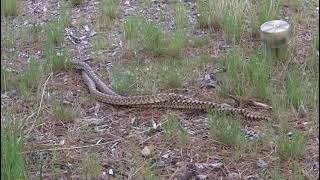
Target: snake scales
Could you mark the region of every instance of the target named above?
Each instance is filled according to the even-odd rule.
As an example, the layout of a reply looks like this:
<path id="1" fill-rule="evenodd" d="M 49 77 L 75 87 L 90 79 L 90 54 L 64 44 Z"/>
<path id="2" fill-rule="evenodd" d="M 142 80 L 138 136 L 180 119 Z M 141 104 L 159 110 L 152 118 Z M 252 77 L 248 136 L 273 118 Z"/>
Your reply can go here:
<path id="1" fill-rule="evenodd" d="M 230 107 L 220 103 L 216 103 L 208 101 L 204 101 L 182 95 L 180 95 L 173 93 L 162 93 L 153 95 L 133 96 L 122 96 L 117 94 L 110 88 L 101 80 L 87 63 L 78 61 L 70 61 L 74 66 L 82 71 L 82 76 L 85 83 L 88 86 L 90 93 L 100 101 L 106 103 L 116 105 L 135 107 L 143 107 L 168 108 L 191 109 L 202 109 L 200 110 L 214 109 L 218 111 L 229 113 L 236 113 L 241 115 L 246 118 L 250 119 L 259 120 L 268 120 L 268 117 L 256 115 L 244 109 Z"/>

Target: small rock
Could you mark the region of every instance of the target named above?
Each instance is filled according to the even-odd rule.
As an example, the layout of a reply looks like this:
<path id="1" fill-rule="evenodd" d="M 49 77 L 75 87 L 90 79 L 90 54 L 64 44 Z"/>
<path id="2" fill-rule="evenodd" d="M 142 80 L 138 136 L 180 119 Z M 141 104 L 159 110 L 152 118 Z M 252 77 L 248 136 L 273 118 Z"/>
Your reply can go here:
<path id="1" fill-rule="evenodd" d="M 254 175 L 250 175 L 246 177 L 245 180 L 258 180 L 260 178 L 258 176 Z"/>
<path id="2" fill-rule="evenodd" d="M 302 105 L 304 104 L 300 105 L 298 112 L 298 117 L 301 118 L 306 118 L 307 116 L 307 112 L 304 105 Z"/>
<path id="3" fill-rule="evenodd" d="M 84 27 L 85 31 L 90 32 L 90 28 L 86 25 Z"/>
<path id="4" fill-rule="evenodd" d="M 197 175 L 197 177 L 196 175 L 197 179 L 202 180 L 207 180 L 208 179 L 208 175 Z"/>
<path id="5" fill-rule="evenodd" d="M 257 162 L 257 166 L 261 168 L 266 168 L 268 165 L 269 164 L 265 161 L 261 159 L 260 158 Z"/>
<path id="6" fill-rule="evenodd" d="M 141 154 L 145 157 L 147 157 L 151 155 L 151 148 L 147 146 L 145 146 L 141 152 Z"/>
<path id="7" fill-rule="evenodd" d="M 239 178 L 239 174 L 234 172 L 232 172 L 228 174 L 228 177 L 232 179 L 234 179 Z"/>
<path id="8" fill-rule="evenodd" d="M 108 172 L 109 175 L 114 175 L 113 169 L 109 169 Z"/>

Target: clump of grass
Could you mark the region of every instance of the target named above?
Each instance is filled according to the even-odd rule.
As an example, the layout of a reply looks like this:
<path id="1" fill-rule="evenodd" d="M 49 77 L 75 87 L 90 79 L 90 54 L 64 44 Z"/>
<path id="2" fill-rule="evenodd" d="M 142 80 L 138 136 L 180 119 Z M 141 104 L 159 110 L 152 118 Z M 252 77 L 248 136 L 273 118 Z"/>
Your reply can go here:
<path id="1" fill-rule="evenodd" d="M 119 1 L 115 0 L 102 0 L 100 3 L 100 9 L 103 16 L 103 17 L 111 19 L 117 18 L 116 17 L 118 13 L 119 7 Z"/>
<path id="2" fill-rule="evenodd" d="M 140 172 L 141 176 L 140 178 L 137 174 L 137 176 L 138 180 L 139 178 L 151 180 L 158 180 L 162 179 L 158 176 L 153 164 L 151 162 L 147 162 L 149 163 L 146 163 L 146 165 L 144 165 Z"/>
<path id="3" fill-rule="evenodd" d="M 92 152 L 88 152 L 90 153 L 86 154 L 82 160 L 82 164 L 84 176 L 87 178 L 85 179 L 92 179 L 97 178 L 102 169 L 101 165 L 99 163 L 98 156 L 97 158 L 97 153 Z"/>
<path id="4" fill-rule="evenodd" d="M 303 87 L 304 88 L 303 80 L 301 77 L 301 73 L 300 73 L 296 70 L 290 70 L 287 77 L 286 91 L 287 93 L 288 103 L 292 105 L 297 109 L 298 109 L 304 99 Z"/>
<path id="5" fill-rule="evenodd" d="M 17 75 L 16 75 L 12 72 L 7 69 L 6 67 L 1 65 L 1 91 L 6 91 L 12 87 L 14 87 L 16 85 Z"/>
<path id="6" fill-rule="evenodd" d="M 182 145 L 186 145 L 190 143 L 189 135 L 188 134 L 184 128 L 179 120 L 177 115 L 173 114 L 169 114 L 166 118 L 166 120 L 162 127 L 164 132 L 165 136 L 169 138 L 177 138 L 179 144 Z"/>
<path id="7" fill-rule="evenodd" d="M 226 36 L 226 40 L 229 42 L 238 41 L 240 38 L 243 32 L 245 26 L 246 14 L 244 10 L 246 7 L 246 3 L 242 1 L 233 0 L 231 1 L 227 1 L 229 2 L 225 7 L 223 17 L 222 28 Z"/>
<path id="8" fill-rule="evenodd" d="M 124 25 L 124 37 L 128 42 L 130 48 L 134 48 L 138 47 L 139 49 L 143 48 L 147 53 L 155 57 L 162 56 L 167 56 L 176 57 L 180 55 L 182 50 L 187 44 L 187 40 L 184 34 L 184 23 L 182 19 L 181 14 L 178 14 L 179 18 L 176 31 L 172 33 L 165 34 L 163 30 L 157 25 L 151 22 L 146 21 L 144 18 L 138 17 L 133 16 L 128 18 Z M 143 44 L 143 46 L 140 45 Z"/>
<path id="9" fill-rule="evenodd" d="M 66 123 L 72 122 L 74 121 L 76 117 L 76 113 L 75 109 L 74 109 L 63 104 L 59 102 L 55 102 L 53 107 L 53 111 L 54 115 L 57 120 L 60 120 Z"/>
<path id="10" fill-rule="evenodd" d="M 282 1 L 276 1 L 264 0 L 260 0 L 262 1 L 257 1 L 257 6 L 256 11 L 259 18 L 259 20 L 260 24 L 261 24 L 267 21 L 271 20 L 276 19 L 279 13 L 281 2 Z"/>
<path id="11" fill-rule="evenodd" d="M 100 22 L 105 28 L 109 29 L 113 23 L 113 21 L 116 17 L 118 15 L 119 9 L 119 1 L 117 0 L 104 0 L 100 1 L 100 9 L 101 15 L 99 24 Z"/>
<path id="12" fill-rule="evenodd" d="M 59 45 L 63 42 L 64 38 L 64 30 L 62 22 L 61 24 L 58 20 L 54 20 L 50 22 L 49 21 L 46 27 L 47 38 L 47 42 L 52 45 Z"/>
<path id="13" fill-rule="evenodd" d="M 304 154 L 305 144 L 306 144 L 306 140 L 304 136 L 298 132 L 295 131 L 291 133 L 291 135 L 287 132 L 289 131 L 283 131 L 280 135 L 277 140 L 277 147 L 278 153 L 280 158 L 285 160 L 292 159 L 296 159 L 300 157 Z"/>
<path id="14" fill-rule="evenodd" d="M 71 0 L 71 4 L 74 6 L 76 6 L 82 4 L 83 0 Z"/>
<path id="15" fill-rule="evenodd" d="M 146 50 L 152 54 L 154 56 L 158 56 L 162 54 L 165 42 L 164 41 L 164 34 L 162 30 L 156 25 L 150 22 L 146 22 L 146 20 L 143 24 L 142 35 L 143 42 L 145 45 Z"/>
<path id="16" fill-rule="evenodd" d="M 247 67 L 248 69 L 248 73 L 249 79 L 251 83 L 254 88 L 255 94 L 258 98 L 262 99 L 266 99 L 268 94 L 268 88 L 270 84 L 269 76 L 270 74 L 270 69 L 267 63 L 262 57 L 258 55 L 253 55 L 255 56 L 250 57 L 249 62 Z"/>
<path id="17" fill-rule="evenodd" d="M 232 94 L 236 94 L 240 96 L 246 95 L 247 93 L 247 88 L 248 83 L 246 79 L 246 72 L 247 72 L 244 60 L 244 57 L 241 51 L 240 52 L 236 51 L 238 50 L 232 49 L 231 53 L 227 55 L 226 55 L 224 59 L 220 65 L 222 69 L 225 69 L 225 73 L 221 74 L 220 77 L 222 83 L 221 86 L 222 94 L 227 94 L 231 93 Z"/>
<path id="18" fill-rule="evenodd" d="M 9 123 L 5 125 L 1 125 L 1 179 L 6 179 L 10 180 L 17 179 L 27 179 L 24 158 L 22 154 L 23 145 L 23 141 L 20 135 L 21 133 L 21 127 L 16 124 L 10 123 L 9 125 Z"/>
<path id="19" fill-rule="evenodd" d="M 167 48 L 164 48 L 164 52 L 163 52 L 165 55 L 169 55 L 171 57 L 179 57 L 181 54 L 182 49 L 186 47 L 187 45 L 187 40 L 185 35 L 182 31 L 178 31 L 174 33 L 169 40 Z"/>
<path id="20" fill-rule="evenodd" d="M 115 65 L 112 76 L 112 87 L 114 91 L 120 94 L 124 94 L 129 92 L 135 85 L 136 81 L 136 73 L 133 68 L 129 68 L 118 65 Z M 134 67 L 136 66 L 131 66 Z"/>
<path id="21" fill-rule="evenodd" d="M 167 61 L 165 65 L 163 66 L 161 71 L 160 74 L 160 82 L 164 88 L 172 88 L 170 89 L 181 87 L 182 84 L 184 79 L 182 78 L 184 77 L 179 66 L 181 65 L 182 67 L 182 64 L 177 62 L 176 60 L 169 60 L 171 61 Z"/>
<path id="22" fill-rule="evenodd" d="M 175 16 L 174 23 L 176 30 L 180 30 L 180 31 L 184 29 L 186 26 L 187 25 L 186 12 L 185 8 L 180 3 L 176 3 L 178 4 L 175 7 Z"/>
<path id="23" fill-rule="evenodd" d="M 286 127 L 288 126 L 288 115 L 287 108 L 288 108 L 287 104 L 286 93 L 285 89 L 280 89 L 276 87 L 272 87 L 273 90 L 271 98 L 273 115 L 279 120 L 280 120 L 281 127 L 285 128 Z"/>
<path id="24" fill-rule="evenodd" d="M 70 65 L 70 60 L 67 54 L 66 53 L 64 48 L 55 48 L 51 46 L 48 46 L 46 49 L 45 55 L 47 63 L 49 67 L 52 71 L 57 71 L 67 69 Z"/>
<path id="25" fill-rule="evenodd" d="M 64 26 L 66 26 L 70 24 L 71 22 L 71 4 L 74 5 L 73 1 L 78 1 L 76 0 L 72 0 L 71 2 L 69 1 L 63 1 L 61 2 L 60 13 L 59 17 L 58 22 Z"/>
<path id="26" fill-rule="evenodd" d="M 104 37 L 98 35 L 96 36 L 95 36 L 92 38 L 91 45 L 93 49 L 93 51 L 98 52 L 102 50 L 106 50 L 109 46 L 109 45 Z"/>
<path id="27" fill-rule="evenodd" d="M 37 89 L 41 81 L 43 73 L 43 68 L 40 62 L 39 62 L 35 60 L 31 60 L 31 61 L 27 69 L 22 72 L 19 76 L 18 83 L 18 87 L 22 97 L 26 98 L 30 97 L 30 92 L 31 94 L 33 90 Z"/>
<path id="28" fill-rule="evenodd" d="M 212 28 L 216 29 L 221 28 L 223 20 L 223 13 L 220 13 L 225 9 L 226 3 L 226 1 L 220 0 L 197 0 L 197 9 L 199 14 L 198 17 L 197 21 L 199 26 L 203 28 L 209 27 Z"/>
<path id="29" fill-rule="evenodd" d="M 195 38 L 193 44 L 191 45 L 195 48 L 200 48 L 205 46 L 209 44 L 209 38 L 206 36 L 201 37 L 196 39 Z"/>
<path id="30" fill-rule="evenodd" d="M 319 31 L 316 35 L 316 37 L 314 39 L 314 45 L 317 51 L 318 49 L 319 51 Z"/>
<path id="31" fill-rule="evenodd" d="M 18 14 L 19 7 L 20 1 L 18 0 L 1 0 L 1 15 L 10 16 L 17 16 Z"/>
<path id="32" fill-rule="evenodd" d="M 141 17 L 133 16 L 129 16 L 131 17 L 128 17 L 124 24 L 124 36 L 126 40 L 130 42 L 136 40 L 139 36 L 140 28 L 142 24 L 143 20 Z"/>
<path id="33" fill-rule="evenodd" d="M 224 114 L 216 112 L 212 112 L 210 113 L 209 114 L 209 130 L 211 134 L 212 134 L 219 139 L 218 140 L 222 142 L 223 144 L 239 148 L 244 141 L 244 137 L 242 135 L 241 128 L 241 124 L 240 124 L 238 119 L 236 120 L 227 118 Z"/>

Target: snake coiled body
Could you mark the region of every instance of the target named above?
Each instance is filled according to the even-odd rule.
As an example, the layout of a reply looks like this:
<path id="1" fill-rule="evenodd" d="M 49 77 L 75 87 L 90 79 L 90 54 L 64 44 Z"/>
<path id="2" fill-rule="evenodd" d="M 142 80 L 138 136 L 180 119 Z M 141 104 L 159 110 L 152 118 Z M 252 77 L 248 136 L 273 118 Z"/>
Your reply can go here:
<path id="1" fill-rule="evenodd" d="M 236 113 L 241 115 L 246 118 L 251 119 L 259 120 L 261 119 L 266 120 L 270 119 L 268 117 L 256 115 L 253 114 L 244 109 L 230 107 L 220 103 L 216 103 L 208 101 L 204 101 L 193 98 L 186 96 L 173 93 L 162 93 L 153 95 L 133 96 L 121 96 L 116 93 L 107 85 L 102 81 L 88 64 L 84 62 L 76 61 L 70 61 L 74 66 L 82 71 L 82 76 L 85 83 L 88 87 L 91 94 L 98 100 L 102 102 L 114 105 L 117 105 L 133 107 L 142 107 L 165 108 L 188 109 L 198 109 L 202 110 L 215 109 L 215 110 L 233 114 Z"/>

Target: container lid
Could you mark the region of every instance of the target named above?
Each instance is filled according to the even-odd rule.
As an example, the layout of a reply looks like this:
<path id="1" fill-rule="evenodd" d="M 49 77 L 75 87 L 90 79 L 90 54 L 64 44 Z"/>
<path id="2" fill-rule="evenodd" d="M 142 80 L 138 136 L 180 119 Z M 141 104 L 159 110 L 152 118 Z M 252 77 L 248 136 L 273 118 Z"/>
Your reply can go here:
<path id="1" fill-rule="evenodd" d="M 273 47 L 278 47 L 288 43 L 289 42 L 290 34 L 290 26 L 286 21 L 280 20 L 274 20 L 266 22 L 260 26 L 260 33 L 262 42 L 266 43 L 268 46 Z"/>
<path id="2" fill-rule="evenodd" d="M 286 32 L 288 31 L 290 27 L 288 23 L 286 21 L 280 20 L 271 20 L 273 21 L 264 22 L 266 23 L 262 24 L 260 28 L 261 32 L 268 33 L 277 33 Z"/>

